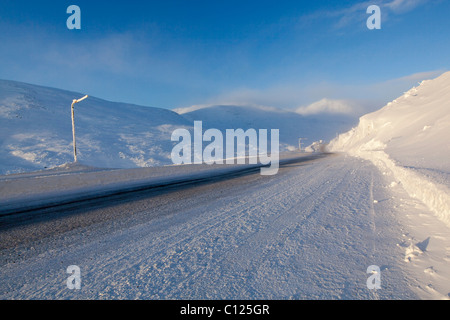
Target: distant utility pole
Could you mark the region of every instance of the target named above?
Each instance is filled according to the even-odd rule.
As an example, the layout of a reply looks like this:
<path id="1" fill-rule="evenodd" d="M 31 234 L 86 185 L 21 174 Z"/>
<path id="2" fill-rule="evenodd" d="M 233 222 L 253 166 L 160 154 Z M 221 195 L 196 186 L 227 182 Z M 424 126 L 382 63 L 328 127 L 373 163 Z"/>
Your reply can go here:
<path id="1" fill-rule="evenodd" d="M 75 131 L 74 112 L 74 106 L 75 104 L 84 100 L 89 97 L 86 94 L 85 96 L 79 99 L 74 99 L 71 106 L 72 125 L 73 139 L 73 144 L 74 158 L 74 162 L 77 162 L 76 143 L 75 135 Z"/>
<path id="2" fill-rule="evenodd" d="M 300 153 L 302 150 L 302 140 L 307 140 L 307 138 L 299 138 L 299 147 Z"/>

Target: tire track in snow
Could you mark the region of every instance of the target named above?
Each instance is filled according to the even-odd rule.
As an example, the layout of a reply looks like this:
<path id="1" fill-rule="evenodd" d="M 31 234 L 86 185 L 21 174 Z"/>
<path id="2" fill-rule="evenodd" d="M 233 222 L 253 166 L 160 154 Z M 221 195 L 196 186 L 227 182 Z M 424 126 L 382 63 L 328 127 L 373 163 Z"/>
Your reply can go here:
<path id="1" fill-rule="evenodd" d="M 295 211 L 298 203 L 290 206 L 285 213 L 280 216 L 274 218 L 266 229 L 259 231 L 240 241 L 246 243 L 224 255 L 221 262 L 215 264 L 223 264 L 227 266 L 228 271 L 216 272 L 212 272 L 209 270 L 203 270 L 203 276 L 214 274 L 221 276 L 231 274 L 235 277 L 242 276 L 242 281 L 246 280 L 245 274 L 250 270 L 258 270 L 263 266 L 267 256 L 274 243 L 280 243 L 281 239 L 287 237 L 288 231 L 295 228 L 300 224 L 309 219 L 314 212 L 314 209 L 328 194 L 337 189 L 345 182 L 346 184 L 345 188 L 340 188 L 344 193 L 350 183 L 341 179 L 337 179 L 338 182 L 334 185 L 328 184 L 328 188 L 325 193 L 322 184 L 317 185 L 313 190 L 309 184 L 308 194 L 304 196 L 302 190 L 292 195 L 292 186 L 285 186 L 290 189 L 291 198 L 288 203 L 296 202 L 292 199 L 302 195 L 303 199 L 302 202 L 307 202 L 309 209 L 299 217 Z M 317 190 L 321 190 L 320 199 L 315 199 L 318 195 Z M 216 281 L 221 281 L 217 277 Z"/>
<path id="2" fill-rule="evenodd" d="M 376 247 L 375 249 L 376 243 L 376 239 L 375 241 L 376 233 L 376 227 L 375 216 L 376 214 L 374 205 L 375 201 L 374 196 L 374 175 L 371 171 L 371 175 L 369 191 L 369 203 L 370 207 L 369 209 L 371 220 L 371 225 L 372 237 L 371 241 L 372 253 L 372 257 L 376 256 L 375 255 Z M 376 289 L 375 290 L 371 290 L 371 294 L 372 294 L 374 300 L 379 300 L 379 296 Z"/>
<path id="3" fill-rule="evenodd" d="M 338 194 L 345 195 L 351 183 L 348 179 L 348 172 L 341 171 L 339 176 L 334 176 L 333 183 L 327 183 L 319 185 L 312 195 L 300 198 L 301 200 L 293 206 L 287 214 L 294 216 L 299 210 L 300 206 L 302 215 L 296 217 L 299 219 L 292 219 L 286 220 L 282 228 L 274 238 L 271 245 L 253 262 L 252 266 L 259 269 L 262 275 L 266 274 L 271 271 L 271 266 L 269 260 L 273 261 L 272 257 L 276 256 L 276 252 L 284 250 L 285 244 L 289 242 L 289 239 L 302 234 L 305 229 L 311 229 L 305 224 L 308 224 L 315 228 L 320 228 L 320 216 L 323 214 L 320 209 L 326 199 L 337 192 Z M 267 295 L 267 292 L 262 292 L 258 294 L 261 296 Z M 336 166 L 329 168 L 327 170 L 335 171 Z M 355 174 L 356 171 L 352 169 L 351 174 Z M 316 194 L 320 189 L 320 195 Z M 300 248 L 300 244 L 297 240 L 297 244 Z"/>
<path id="4" fill-rule="evenodd" d="M 248 269 L 250 262 L 254 260 L 259 261 L 264 260 L 264 258 L 267 254 L 267 249 L 271 243 L 280 241 L 280 235 L 311 218 L 311 216 L 315 213 L 314 210 L 320 202 L 328 196 L 331 192 L 339 187 L 343 183 L 343 179 L 336 179 L 334 184 L 326 183 L 315 186 L 315 189 L 308 189 L 308 194 L 304 195 L 302 191 L 294 194 L 301 197 L 299 202 L 295 202 L 286 212 L 274 219 L 268 228 L 257 233 L 246 239 L 246 246 L 238 251 L 234 250 L 232 254 L 237 265 L 239 265 L 243 268 Z M 266 250 L 255 252 L 252 248 L 263 243 Z M 301 207 L 301 215 L 297 215 L 298 211 L 298 207 Z M 242 265 L 242 262 L 247 262 L 246 264 Z M 317 193 L 320 189 L 320 194 Z"/>
<path id="5" fill-rule="evenodd" d="M 278 234 L 291 224 L 300 218 L 291 214 L 293 206 L 291 205 L 285 208 L 287 212 L 281 214 L 281 216 L 272 216 L 265 228 L 254 232 L 238 241 L 245 244 L 226 251 L 221 258 L 214 263 L 214 265 L 223 264 L 230 270 L 219 273 L 222 276 L 228 273 L 238 275 L 253 268 L 257 269 L 258 262 L 262 260 L 267 253 L 269 248 L 273 242 L 278 242 Z M 292 194 L 292 189 L 305 185 L 303 182 L 292 185 L 290 183 L 283 187 L 284 191 L 276 194 L 269 198 L 267 202 L 272 202 L 276 199 L 289 195 L 287 202 L 291 204 L 293 200 L 298 194 Z M 203 277 L 209 274 L 217 274 L 217 272 L 210 272 L 215 268 L 211 266 L 204 269 L 199 270 L 195 276 L 199 278 Z M 320 184 L 314 189 L 308 188 L 307 195 L 302 195 L 307 199 L 311 201 L 312 198 L 317 196 L 317 190 L 321 188 Z M 259 217 L 248 215 L 253 219 L 259 218 Z M 304 216 L 300 219 L 308 219 L 308 216 Z M 260 207 L 255 208 L 260 210 Z"/>
<path id="6" fill-rule="evenodd" d="M 192 251 L 192 247 L 196 247 L 196 243 L 202 242 L 202 240 L 210 238 L 211 232 L 217 230 L 220 224 L 222 230 L 232 222 L 242 221 L 242 217 L 250 216 L 253 211 L 259 212 L 261 208 L 271 203 L 272 199 L 269 195 L 278 198 L 290 192 L 287 188 L 277 192 L 273 195 L 273 190 L 269 189 L 260 194 L 249 202 L 243 202 L 236 206 L 227 208 L 226 210 L 221 210 L 219 214 L 211 216 L 205 220 L 199 220 L 194 224 L 190 223 L 180 230 L 170 230 L 168 237 L 159 242 L 155 253 L 152 260 L 161 261 L 163 256 L 165 261 L 172 261 L 172 264 L 177 264 L 173 262 L 183 258 L 184 251 L 179 248 L 186 247 Z M 199 278 L 211 268 L 207 266 L 205 268 L 201 268 L 189 274 L 189 278 Z M 158 271 L 170 270 L 170 265 L 167 265 Z M 187 280 L 179 282 L 178 286 L 182 286 L 186 282 L 192 280 Z M 167 245 L 171 238 L 178 239 L 178 240 Z M 298 181 L 296 185 L 301 185 L 303 181 Z M 266 200 L 261 202 L 260 198 L 265 198 Z M 170 288 L 170 281 L 166 286 Z M 167 256 L 168 251 L 172 254 Z M 173 277 L 169 274 L 167 278 Z"/>

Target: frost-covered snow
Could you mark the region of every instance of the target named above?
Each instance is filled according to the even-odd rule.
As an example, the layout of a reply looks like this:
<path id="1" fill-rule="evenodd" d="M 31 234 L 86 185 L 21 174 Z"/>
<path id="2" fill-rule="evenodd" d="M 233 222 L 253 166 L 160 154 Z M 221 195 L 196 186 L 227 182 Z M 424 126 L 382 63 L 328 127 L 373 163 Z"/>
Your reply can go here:
<path id="1" fill-rule="evenodd" d="M 381 109 L 361 117 L 359 125 L 330 142 L 328 149 L 334 152 L 338 151 L 345 152 L 351 155 L 372 161 L 382 172 L 392 180 L 391 187 L 401 186 L 411 197 L 420 201 L 417 205 L 425 205 L 434 216 L 415 217 L 409 224 L 417 228 L 416 232 L 429 234 L 431 241 L 440 241 L 439 232 L 450 233 L 450 90 L 450 72 L 446 72 L 436 79 L 424 81 Z M 443 243 L 441 256 L 436 257 L 435 263 L 441 263 L 444 270 L 440 270 L 447 284 L 450 277 L 448 243 Z M 419 246 L 408 246 L 406 250 L 408 259 L 424 252 Z M 421 266 L 426 274 L 435 276 L 435 268 L 431 266 Z"/>

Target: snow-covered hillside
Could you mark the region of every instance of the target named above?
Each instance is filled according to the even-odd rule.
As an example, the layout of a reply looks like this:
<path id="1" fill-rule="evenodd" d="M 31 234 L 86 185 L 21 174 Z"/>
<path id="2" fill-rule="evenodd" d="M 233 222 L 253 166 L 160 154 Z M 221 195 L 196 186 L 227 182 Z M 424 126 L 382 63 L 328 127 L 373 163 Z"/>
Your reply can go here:
<path id="1" fill-rule="evenodd" d="M 199 108 L 192 108 L 174 109 L 190 121 L 199 120 L 203 121 L 203 128 L 216 128 L 222 130 L 230 128 L 241 128 L 245 130 L 250 128 L 257 129 L 280 129 L 280 150 L 284 151 L 298 149 L 299 143 L 299 138 L 305 138 L 308 140 L 302 141 L 302 148 L 312 144 L 313 142 L 321 140 L 328 141 L 335 137 L 338 133 L 349 129 L 357 123 L 358 120 L 348 115 L 340 114 L 320 114 L 304 116 L 292 111 L 284 110 L 272 107 L 254 106 L 244 106 L 218 105 Z"/>
<path id="2" fill-rule="evenodd" d="M 195 110 L 189 109 L 171 111 L 165 109 L 110 102 L 92 96 L 75 106 L 75 117 L 78 159 L 83 165 L 107 168 L 128 168 L 167 165 L 172 164 L 170 157 L 172 148 L 176 143 L 171 141 L 171 133 L 178 128 L 186 128 L 192 130 L 195 119 L 203 121 L 203 129 L 216 128 L 221 130 L 230 129 L 280 129 L 280 151 L 298 150 L 298 138 L 307 138 L 303 143 L 303 148 L 319 140 L 330 140 L 339 132 L 350 129 L 358 120 L 345 115 L 319 116 L 303 116 L 297 113 L 274 108 L 225 106 L 216 106 Z M 89 92 L 77 93 L 51 88 L 0 79 L 0 174 L 7 174 L 32 171 L 55 167 L 73 161 L 72 136 L 70 108 L 73 99 L 80 98 Z"/>
<path id="3" fill-rule="evenodd" d="M 170 140 L 172 131 L 176 128 L 193 126 L 190 122 L 174 112 L 165 109 L 145 107 L 121 103 L 115 103 L 90 97 L 75 106 L 75 116 L 78 160 L 85 165 L 118 168 L 144 167 L 171 164 L 170 155 L 173 144 Z M 0 174 L 5 174 L 43 169 L 57 166 L 73 161 L 71 118 L 70 107 L 73 99 L 81 98 L 85 93 L 76 93 L 12 81 L 0 80 Z"/>
<path id="4" fill-rule="evenodd" d="M 361 117 L 359 125 L 335 139 L 329 145 L 329 151 L 343 151 L 353 155 L 368 159 L 387 172 L 391 172 L 397 182 L 401 184 L 410 195 L 422 201 L 446 224 L 450 227 L 450 80 L 450 71 L 435 79 L 421 82 L 419 86 L 413 88 L 400 97 L 379 110 Z"/>

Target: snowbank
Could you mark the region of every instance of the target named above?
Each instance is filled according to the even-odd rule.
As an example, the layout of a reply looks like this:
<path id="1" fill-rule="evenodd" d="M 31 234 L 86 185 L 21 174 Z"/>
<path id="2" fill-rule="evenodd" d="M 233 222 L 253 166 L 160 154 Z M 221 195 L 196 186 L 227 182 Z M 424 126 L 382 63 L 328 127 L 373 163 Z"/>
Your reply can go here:
<path id="1" fill-rule="evenodd" d="M 450 227 L 450 92 L 450 71 L 433 80 L 424 81 L 378 111 L 366 115 L 361 118 L 358 126 L 332 140 L 328 146 L 328 150 L 335 152 L 345 152 L 355 156 L 370 160 L 383 171 L 390 170 L 396 179 L 410 195 L 422 201 L 441 220 Z"/>
<path id="2" fill-rule="evenodd" d="M 305 148 L 305 152 L 314 153 L 320 152 L 324 152 L 326 149 L 326 145 L 323 140 L 318 140 L 320 141 L 315 141 L 310 145 Z"/>

